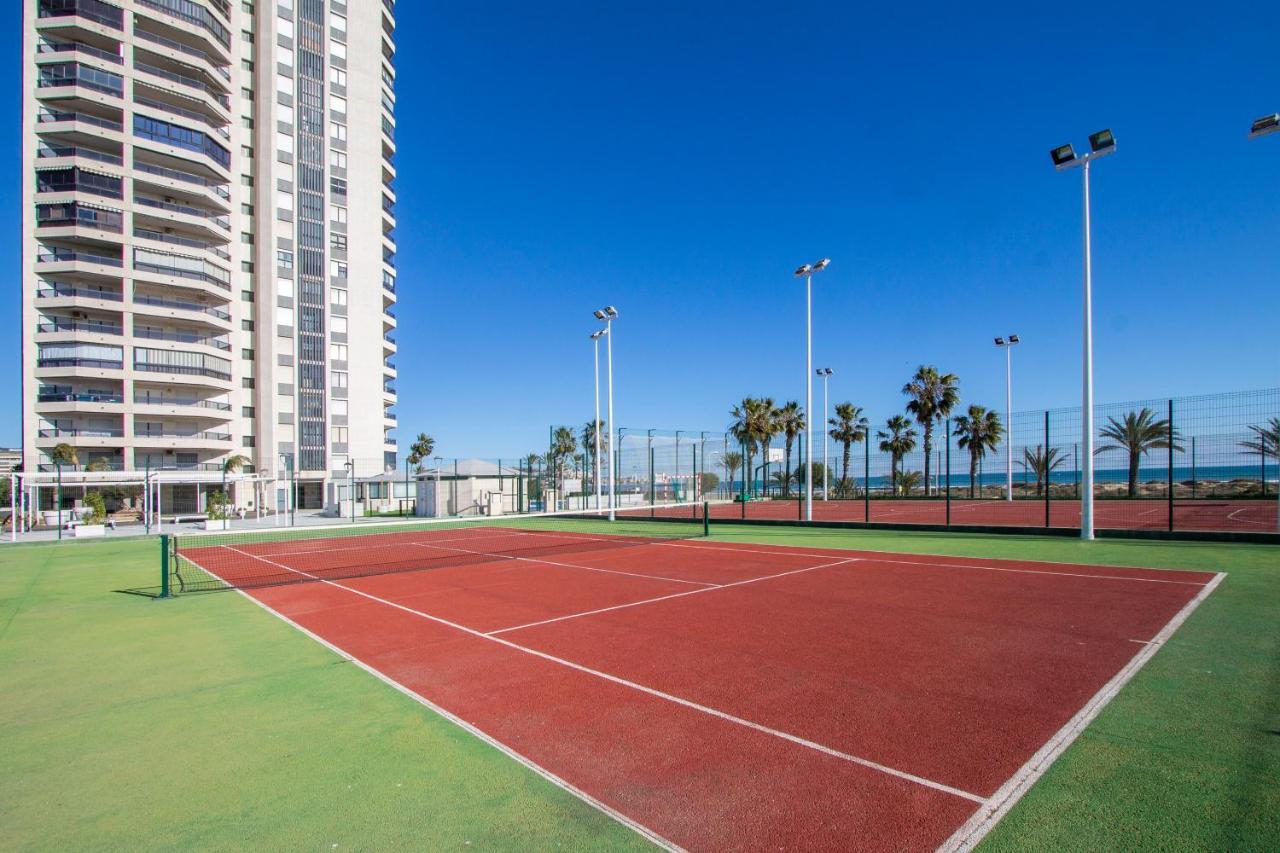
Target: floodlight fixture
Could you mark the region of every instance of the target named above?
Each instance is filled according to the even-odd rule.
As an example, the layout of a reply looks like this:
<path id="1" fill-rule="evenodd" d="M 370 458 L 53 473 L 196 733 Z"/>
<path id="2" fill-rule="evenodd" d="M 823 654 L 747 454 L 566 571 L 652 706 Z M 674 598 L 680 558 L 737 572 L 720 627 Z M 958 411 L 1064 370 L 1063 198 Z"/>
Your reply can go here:
<path id="1" fill-rule="evenodd" d="M 815 262 L 812 266 L 814 271 L 824 270 L 830 263 L 830 258 L 823 258 Z"/>
<path id="2" fill-rule="evenodd" d="M 1111 153 L 1115 150 L 1116 142 L 1114 135 L 1110 129 L 1104 129 L 1089 136 L 1091 151 L 1092 156 L 1100 156 Z"/>
<path id="3" fill-rule="evenodd" d="M 1010 344 L 1016 344 L 1020 343 L 1020 339 L 1018 335 L 1014 334 L 1009 335 L 1009 340 Z"/>
<path id="4" fill-rule="evenodd" d="M 613 306 L 606 306 L 603 310 L 609 320 L 615 319 L 618 317 L 618 313 L 617 309 Z"/>
<path id="5" fill-rule="evenodd" d="M 1060 170 L 1076 165 L 1077 161 L 1077 157 L 1071 144 L 1066 144 L 1050 150 L 1050 155 L 1055 167 Z"/>
<path id="6" fill-rule="evenodd" d="M 589 335 L 591 340 L 597 340 L 597 341 L 607 333 L 607 328 L 603 328 Z"/>
<path id="7" fill-rule="evenodd" d="M 794 273 L 795 277 L 802 277 L 811 274 L 813 268 L 811 264 L 804 264 L 796 269 Z"/>
<path id="8" fill-rule="evenodd" d="M 597 310 L 593 313 L 595 318 L 602 321 L 606 319 L 605 311 L 601 310 Z"/>
<path id="9" fill-rule="evenodd" d="M 1280 113 L 1274 113 L 1269 115 L 1263 116 L 1253 121 L 1249 135 L 1250 139 L 1280 131 Z"/>
<path id="10" fill-rule="evenodd" d="M 995 345 L 999 347 L 1005 345 L 1005 340 L 1001 337 L 995 337 L 994 340 Z"/>

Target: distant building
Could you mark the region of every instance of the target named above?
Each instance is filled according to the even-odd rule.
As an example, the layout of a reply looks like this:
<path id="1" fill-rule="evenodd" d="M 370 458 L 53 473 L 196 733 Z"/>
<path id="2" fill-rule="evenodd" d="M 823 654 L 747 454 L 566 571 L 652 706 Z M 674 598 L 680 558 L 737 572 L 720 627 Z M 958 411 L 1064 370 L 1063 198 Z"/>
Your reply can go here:
<path id="1" fill-rule="evenodd" d="M 21 464 L 22 458 L 22 448 L 0 448 L 0 474 L 10 474 Z"/>

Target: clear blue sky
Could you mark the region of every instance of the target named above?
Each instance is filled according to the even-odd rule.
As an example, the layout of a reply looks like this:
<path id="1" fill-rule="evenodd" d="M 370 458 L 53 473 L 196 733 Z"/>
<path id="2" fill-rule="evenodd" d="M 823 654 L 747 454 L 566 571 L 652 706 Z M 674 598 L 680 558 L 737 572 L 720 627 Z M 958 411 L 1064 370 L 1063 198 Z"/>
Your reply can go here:
<path id="1" fill-rule="evenodd" d="M 804 400 L 803 289 L 790 275 L 796 265 L 827 254 L 833 266 L 815 280 L 815 362 L 833 367 L 832 401 L 851 399 L 879 419 L 901 408 L 900 387 L 920 362 L 960 374 L 965 401 L 1001 404 L 1004 364 L 991 336 L 1016 331 L 1025 341 L 1015 355 L 1015 408 L 1074 405 L 1079 399 L 1080 174 L 1053 172 L 1047 149 L 1113 127 L 1120 149 L 1094 171 L 1097 400 L 1108 401 L 1279 385 L 1280 136 L 1246 142 L 1249 120 L 1280 108 L 1280 65 L 1274 60 L 1280 5 L 1265 3 L 1113 5 L 1062 18 L 1051 4 L 916 6 L 723 3 L 570 4 L 398 3 L 400 417 L 402 442 L 421 429 L 435 435 L 441 455 L 509 456 L 545 446 L 547 423 L 587 421 L 592 413 L 591 310 L 609 302 L 620 307 L 615 356 L 619 426 L 721 430 L 732 402 L 748 394 Z M 8 29 L 7 157 L 18 163 L 18 31 Z M 12 271 L 9 306 L 18 307 L 18 173 L 11 168 L 3 208 Z M 0 391 L 0 443 L 14 444 L 20 432 L 17 376 Z M 17 357 L 19 324 L 12 314 L 0 345 Z"/>

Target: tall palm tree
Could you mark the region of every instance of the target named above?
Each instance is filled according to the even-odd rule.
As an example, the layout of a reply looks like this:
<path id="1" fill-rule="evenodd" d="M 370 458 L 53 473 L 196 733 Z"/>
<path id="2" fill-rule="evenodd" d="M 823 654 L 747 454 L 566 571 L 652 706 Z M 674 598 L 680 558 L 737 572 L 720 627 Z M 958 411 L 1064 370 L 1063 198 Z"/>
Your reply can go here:
<path id="1" fill-rule="evenodd" d="M 581 443 L 585 457 L 585 467 L 594 481 L 595 452 L 595 446 L 597 431 L 599 435 L 602 466 L 604 461 L 608 456 L 608 433 L 603 421 L 590 420 L 585 423 L 580 433 Z"/>
<path id="2" fill-rule="evenodd" d="M 767 432 L 767 428 L 762 427 L 762 422 L 768 420 L 768 414 L 772 409 L 772 400 L 766 401 L 758 398 L 746 397 L 731 410 L 731 422 L 728 430 L 744 449 L 745 458 L 744 477 L 744 492 L 749 494 L 752 488 L 753 471 L 752 462 L 754 453 L 758 450 L 762 433 Z"/>
<path id="3" fill-rule="evenodd" d="M 728 451 L 722 454 L 722 463 L 726 470 L 728 486 L 731 490 L 737 471 L 743 462 L 743 456 L 740 452 L 734 451 Z"/>
<path id="4" fill-rule="evenodd" d="M 1122 450 L 1128 453 L 1128 494 L 1130 498 L 1136 497 L 1140 463 L 1142 456 L 1154 449 L 1161 449 L 1181 451 L 1180 436 L 1177 428 L 1172 428 L 1168 419 L 1157 419 L 1153 411 L 1145 407 L 1138 411 L 1129 411 L 1120 421 L 1113 417 L 1108 418 L 1108 424 L 1099 431 L 1099 435 L 1111 442 L 1096 449 L 1095 454 L 1113 450 Z"/>
<path id="5" fill-rule="evenodd" d="M 769 452 L 772 441 L 781 431 L 779 412 L 772 397 L 765 397 L 760 399 L 760 406 L 756 423 L 757 441 L 760 445 L 764 472 L 765 492 L 767 498 L 770 491 L 767 484 L 769 469 Z"/>
<path id="6" fill-rule="evenodd" d="M 886 429 L 877 432 L 877 436 L 880 440 L 879 449 L 891 454 L 891 494 L 897 494 L 898 487 L 899 467 L 904 456 L 915 449 L 918 434 L 911 426 L 911 422 L 902 414 L 892 416 L 886 422 Z"/>
<path id="7" fill-rule="evenodd" d="M 1036 478 L 1036 496 L 1042 495 L 1042 488 L 1048 488 L 1051 473 L 1058 467 L 1066 462 L 1066 457 L 1060 448 L 1050 447 L 1046 450 L 1042 445 L 1037 444 L 1034 448 L 1024 448 L 1024 463 L 1034 474 Z"/>
<path id="8" fill-rule="evenodd" d="M 976 486 L 978 466 L 987 453 L 999 446 L 1004 429 L 998 414 L 994 411 L 975 404 L 969 406 L 966 414 L 956 418 L 954 422 L 955 431 L 958 437 L 958 446 L 970 452 L 970 498 L 976 497 Z"/>
<path id="9" fill-rule="evenodd" d="M 577 450 L 577 442 L 572 430 L 566 426 L 555 427 L 552 436 L 552 444 L 549 455 L 551 463 L 555 473 L 554 481 L 558 483 L 563 476 L 564 461 L 572 455 Z"/>
<path id="10" fill-rule="evenodd" d="M 854 443 L 866 441 L 869 427 L 868 419 L 863 414 L 863 410 L 850 402 L 836 404 L 834 411 L 836 415 L 828 421 L 832 429 L 829 435 L 842 445 L 842 462 L 841 493 L 847 495 L 849 488 L 849 469 L 851 454 L 851 448 Z"/>
<path id="11" fill-rule="evenodd" d="M 776 421 L 785 439 L 785 460 L 784 471 L 792 471 L 791 462 L 794 443 L 797 437 L 802 434 L 806 427 L 805 414 L 797 401 L 789 401 L 777 411 Z M 791 477 L 783 478 L 783 497 L 789 496 Z"/>
<path id="12" fill-rule="evenodd" d="M 920 365 L 908 383 L 901 390 L 911 398 L 906 407 L 923 429 L 924 475 L 927 491 L 930 475 L 934 428 L 937 423 L 945 419 L 959 402 L 958 377 L 954 374 L 940 374 L 935 366 Z"/>
<path id="13" fill-rule="evenodd" d="M 1267 486 L 1265 476 L 1265 467 L 1267 455 L 1275 455 L 1280 462 L 1280 417 L 1272 417 L 1265 426 L 1249 425 L 1248 429 L 1254 433 L 1255 438 L 1240 442 L 1242 448 L 1259 454 L 1263 464 L 1262 491 L 1263 497 L 1267 497 Z"/>

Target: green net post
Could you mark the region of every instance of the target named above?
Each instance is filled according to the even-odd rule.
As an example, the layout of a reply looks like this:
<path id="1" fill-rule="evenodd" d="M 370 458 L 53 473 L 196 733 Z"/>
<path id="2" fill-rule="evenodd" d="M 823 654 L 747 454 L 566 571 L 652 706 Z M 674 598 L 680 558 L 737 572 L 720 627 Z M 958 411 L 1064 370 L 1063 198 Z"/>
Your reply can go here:
<path id="1" fill-rule="evenodd" d="M 167 598 L 171 596 L 170 581 L 170 534 L 161 534 L 159 537 L 161 553 L 161 587 L 160 598 Z"/>
<path id="2" fill-rule="evenodd" d="M 703 500 L 703 536 L 710 536 L 709 525 L 709 502 Z"/>

